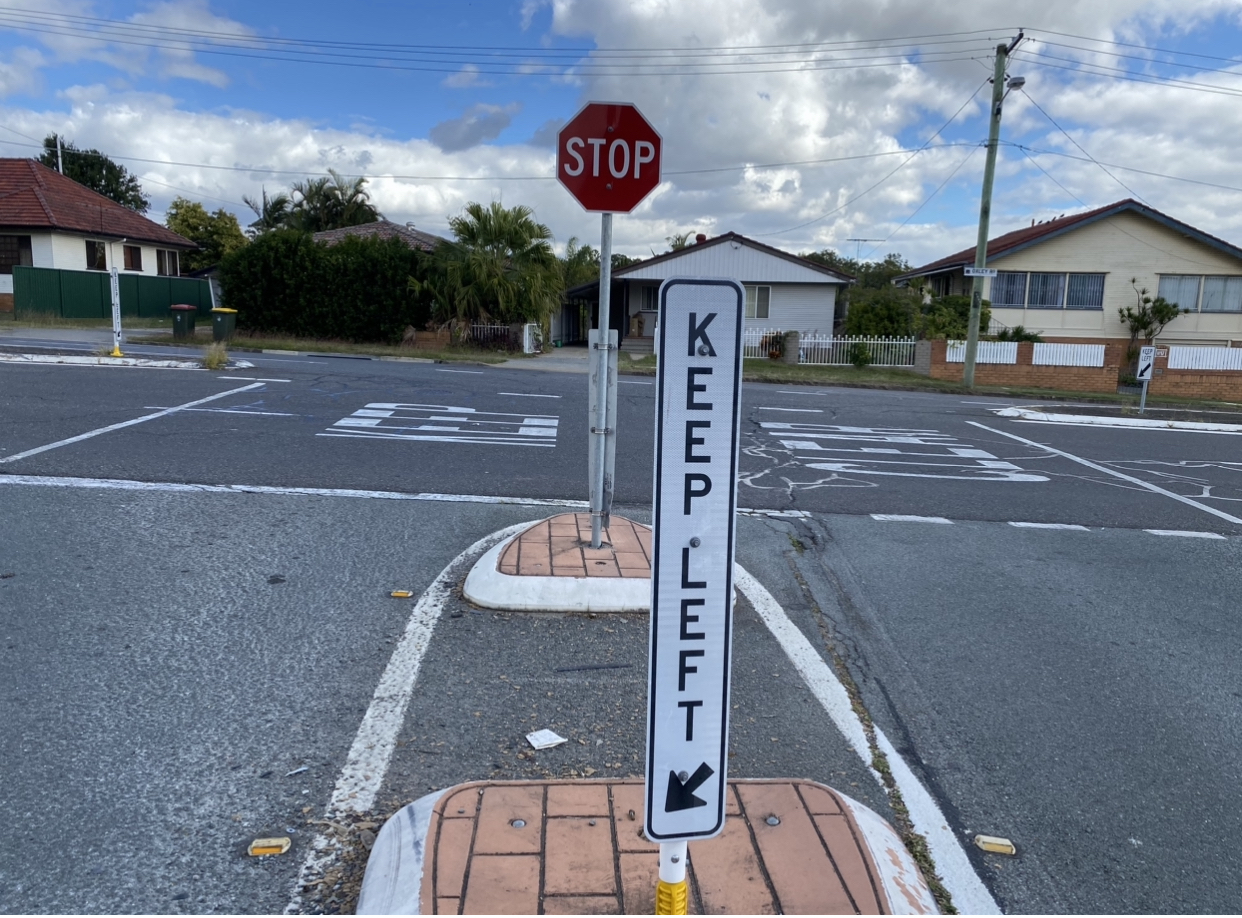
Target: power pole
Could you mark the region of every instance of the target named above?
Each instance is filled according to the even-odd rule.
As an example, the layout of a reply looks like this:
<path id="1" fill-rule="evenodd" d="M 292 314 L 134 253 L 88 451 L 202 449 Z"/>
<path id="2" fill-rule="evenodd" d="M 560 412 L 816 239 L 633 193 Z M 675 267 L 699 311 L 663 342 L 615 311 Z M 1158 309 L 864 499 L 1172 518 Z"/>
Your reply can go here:
<path id="1" fill-rule="evenodd" d="M 63 174 L 62 147 L 60 134 L 56 133 L 57 155 L 57 169 L 58 173 Z"/>
<path id="2" fill-rule="evenodd" d="M 1011 43 L 997 45 L 993 80 L 989 134 L 981 198 L 971 303 L 963 371 L 963 382 L 969 388 L 973 388 L 981 315 L 981 305 L 984 281 L 983 271 L 986 266 L 992 192 L 1003 102 L 1006 91 L 1006 69 L 1008 57 L 1024 38 L 1022 31 Z"/>

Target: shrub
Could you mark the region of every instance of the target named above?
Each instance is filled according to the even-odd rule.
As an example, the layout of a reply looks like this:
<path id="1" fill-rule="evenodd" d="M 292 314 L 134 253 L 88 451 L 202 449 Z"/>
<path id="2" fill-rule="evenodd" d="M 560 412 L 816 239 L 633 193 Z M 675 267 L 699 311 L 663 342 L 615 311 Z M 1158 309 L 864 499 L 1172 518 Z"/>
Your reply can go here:
<path id="1" fill-rule="evenodd" d="M 909 288 L 890 286 L 878 288 L 864 288 L 851 291 L 845 319 L 845 333 L 850 336 L 871 337 L 912 337 L 917 330 L 921 299 L 918 293 Z"/>
<path id="2" fill-rule="evenodd" d="M 847 356 L 851 364 L 856 368 L 860 369 L 864 368 L 872 363 L 873 357 L 868 346 L 864 343 L 860 342 L 850 344 L 847 354 Z"/>
<path id="3" fill-rule="evenodd" d="M 1004 329 L 995 336 L 996 340 L 1001 341 L 1024 342 L 1040 342 L 1044 339 L 1037 333 L 1026 329 L 1021 325 L 1017 325 L 1011 328 Z"/>
<path id="4" fill-rule="evenodd" d="M 400 343 L 407 326 L 424 327 L 431 312 L 427 298 L 411 290 L 409 280 L 423 269 L 423 254 L 409 249 L 401 240 L 351 237 L 332 247 L 314 242 L 309 234 L 293 230 L 278 230 L 261 235 L 251 243 L 227 256 L 221 264 L 221 282 L 226 303 L 238 310 L 238 328 L 265 333 L 289 334 L 300 337 Z"/>
<path id="5" fill-rule="evenodd" d="M 968 333 L 971 297 L 963 295 L 949 295 L 936 298 L 924 308 L 921 325 L 922 336 L 928 338 L 947 338 L 959 340 L 966 338 Z M 986 299 L 981 302 L 980 329 L 986 330 L 991 321 L 990 304 Z"/>

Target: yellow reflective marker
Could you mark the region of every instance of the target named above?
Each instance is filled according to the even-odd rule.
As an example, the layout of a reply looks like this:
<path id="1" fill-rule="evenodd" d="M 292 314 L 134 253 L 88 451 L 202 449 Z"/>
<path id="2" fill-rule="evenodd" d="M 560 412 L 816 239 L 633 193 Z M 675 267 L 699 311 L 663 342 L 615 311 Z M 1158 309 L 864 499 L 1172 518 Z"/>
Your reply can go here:
<path id="1" fill-rule="evenodd" d="M 656 896 L 655 911 L 656 916 L 667 915 L 686 915 L 688 911 L 688 883 L 685 879 L 676 883 L 671 883 L 658 879 Z"/>
<path id="2" fill-rule="evenodd" d="M 1012 856 L 1016 854 L 1016 848 L 1012 842 L 1006 838 L 979 834 L 975 836 L 974 841 L 977 847 L 987 852 L 1008 855 Z"/>
<path id="3" fill-rule="evenodd" d="M 291 840 L 287 837 L 266 837 L 253 840 L 248 847 L 248 854 L 252 856 L 277 855 L 286 853 L 291 846 Z"/>
<path id="4" fill-rule="evenodd" d="M 390 593 L 390 596 L 394 598 L 411 598 L 413 594 L 411 591 L 403 590 L 395 590 Z"/>

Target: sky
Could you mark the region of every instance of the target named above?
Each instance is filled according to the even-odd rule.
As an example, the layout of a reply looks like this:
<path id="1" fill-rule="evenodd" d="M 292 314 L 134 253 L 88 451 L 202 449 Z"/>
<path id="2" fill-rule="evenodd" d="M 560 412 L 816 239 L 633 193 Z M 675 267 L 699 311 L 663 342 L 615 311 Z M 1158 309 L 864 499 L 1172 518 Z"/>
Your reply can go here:
<path id="1" fill-rule="evenodd" d="M 492 0 L 456 3 L 193 0 L 146 2 L 0 0 L 0 156 L 36 156 L 41 139 L 52 131 L 108 154 L 138 175 L 158 220 L 176 195 L 235 212 L 244 225 L 254 218 L 243 201 L 332 170 L 366 177 L 374 201 L 386 218 L 449 236 L 448 221 L 472 201 L 528 205 L 562 248 L 572 238 L 598 247 L 600 226 L 554 178 L 555 132 L 587 101 L 633 102 L 663 136 L 663 182 L 634 212 L 614 219 L 614 249 L 635 257 L 660 253 L 672 234 L 737 232 L 794 253 L 828 249 L 873 260 L 895 251 L 916 266 L 973 244 L 977 226 L 994 50 L 1021 34 L 1007 72 L 1027 81 L 1005 99 L 992 212 L 992 235 L 1130 197 L 1235 244 L 1242 244 L 1242 2 L 1232 0 L 1013 0 L 1003 3 L 927 0 L 639 0 L 605 3 L 576 0 Z"/>

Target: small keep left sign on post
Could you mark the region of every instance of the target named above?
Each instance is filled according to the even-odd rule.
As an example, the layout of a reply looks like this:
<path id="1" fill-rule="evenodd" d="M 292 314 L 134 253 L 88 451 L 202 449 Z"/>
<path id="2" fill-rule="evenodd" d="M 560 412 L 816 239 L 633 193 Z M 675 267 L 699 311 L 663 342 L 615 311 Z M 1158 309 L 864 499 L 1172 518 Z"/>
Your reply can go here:
<path id="1" fill-rule="evenodd" d="M 646 789 L 646 834 L 653 840 L 664 842 L 713 837 L 723 829 L 726 785 L 741 364 L 745 293 L 735 280 L 670 278 L 660 288 L 651 614 Z"/>

